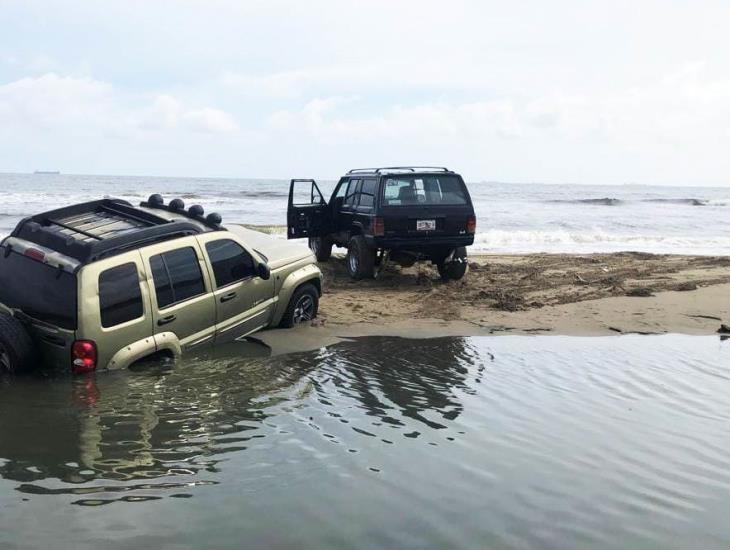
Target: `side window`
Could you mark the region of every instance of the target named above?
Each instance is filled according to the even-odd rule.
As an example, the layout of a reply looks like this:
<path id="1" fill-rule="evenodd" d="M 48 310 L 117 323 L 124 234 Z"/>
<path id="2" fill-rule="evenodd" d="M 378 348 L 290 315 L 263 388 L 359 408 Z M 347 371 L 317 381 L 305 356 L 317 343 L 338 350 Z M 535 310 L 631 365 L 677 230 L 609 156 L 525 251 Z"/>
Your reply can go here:
<path id="1" fill-rule="evenodd" d="M 193 247 L 186 247 L 150 257 L 150 261 L 158 305 L 160 309 L 186 300 L 205 293 L 205 287 L 197 255 Z"/>
<path id="2" fill-rule="evenodd" d="M 136 263 L 127 263 L 102 272 L 99 277 L 99 296 L 102 327 L 109 328 L 142 317 L 143 313 L 143 305 Z"/>
<path id="3" fill-rule="evenodd" d="M 223 239 L 206 243 L 206 249 L 210 258 L 211 264 L 213 269 L 217 287 L 219 288 L 254 275 L 254 262 L 252 256 L 243 248 L 235 242 L 229 239 Z"/>
<path id="4" fill-rule="evenodd" d="M 350 182 L 344 181 L 339 185 L 335 194 L 335 198 L 344 198 L 345 195 L 348 188 L 348 183 Z"/>
<path id="5" fill-rule="evenodd" d="M 365 207 L 372 207 L 374 203 L 374 197 L 377 186 L 377 180 L 369 179 L 365 179 L 362 184 L 359 205 Z"/>
<path id="6" fill-rule="evenodd" d="M 348 206 L 356 205 L 356 198 L 357 188 L 361 180 L 354 179 L 350 181 L 348 186 L 346 195 L 344 200 L 344 204 Z"/>
<path id="7" fill-rule="evenodd" d="M 318 187 L 314 181 L 308 180 L 294 180 L 291 182 L 290 195 L 290 200 L 293 206 L 308 206 L 314 204 L 321 204 L 325 202 Z"/>

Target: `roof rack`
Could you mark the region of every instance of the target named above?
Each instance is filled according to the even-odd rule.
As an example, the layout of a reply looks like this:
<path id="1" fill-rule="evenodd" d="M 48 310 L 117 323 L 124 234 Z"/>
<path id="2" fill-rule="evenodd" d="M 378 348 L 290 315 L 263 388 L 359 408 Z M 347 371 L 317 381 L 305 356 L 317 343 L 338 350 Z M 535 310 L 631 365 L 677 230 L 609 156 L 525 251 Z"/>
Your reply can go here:
<path id="1" fill-rule="evenodd" d="M 40 245 L 75 259 L 84 264 L 137 247 L 182 236 L 196 234 L 206 231 L 201 225 L 182 220 L 169 220 L 144 210 L 133 207 L 129 202 L 118 199 L 102 199 L 58 209 L 30 217 L 21 221 L 13 232 L 12 236 Z"/>
<path id="2" fill-rule="evenodd" d="M 396 167 L 365 168 L 348 170 L 347 174 L 366 173 L 372 173 L 379 174 L 387 172 L 395 171 L 418 172 L 450 172 L 452 171 L 445 167 L 419 166 L 400 166 Z"/>

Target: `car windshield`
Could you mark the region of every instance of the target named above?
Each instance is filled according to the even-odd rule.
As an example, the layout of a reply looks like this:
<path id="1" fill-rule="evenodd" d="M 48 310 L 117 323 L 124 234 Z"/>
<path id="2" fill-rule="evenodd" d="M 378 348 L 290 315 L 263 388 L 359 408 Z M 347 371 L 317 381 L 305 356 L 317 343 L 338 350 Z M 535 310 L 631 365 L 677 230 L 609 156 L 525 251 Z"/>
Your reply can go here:
<path id="1" fill-rule="evenodd" d="M 383 193 L 383 205 L 388 206 L 425 205 L 467 205 L 466 191 L 459 177 L 451 175 L 418 175 L 410 176 L 405 174 L 386 178 Z"/>

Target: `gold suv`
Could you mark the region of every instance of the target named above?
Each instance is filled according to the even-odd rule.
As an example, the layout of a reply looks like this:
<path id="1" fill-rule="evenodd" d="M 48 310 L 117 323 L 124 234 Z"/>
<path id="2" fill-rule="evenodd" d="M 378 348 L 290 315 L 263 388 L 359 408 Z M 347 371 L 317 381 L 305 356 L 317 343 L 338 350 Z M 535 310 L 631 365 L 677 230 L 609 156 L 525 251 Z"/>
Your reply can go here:
<path id="1" fill-rule="evenodd" d="M 186 210 L 183 201 L 176 198 L 166 205 L 161 195 L 153 195 L 138 207 L 120 199 L 106 199 L 75 205 L 26 218 L 0 244 L 0 371 L 16 372 L 31 369 L 40 362 L 78 373 L 102 369 L 121 369 L 149 356 L 166 355 L 174 358 L 190 349 L 240 338 L 261 329 L 274 326 L 290 327 L 313 319 L 317 315 L 322 276 L 309 249 L 235 225 L 222 226 L 219 214 L 205 215 L 202 206 L 195 205 Z"/>

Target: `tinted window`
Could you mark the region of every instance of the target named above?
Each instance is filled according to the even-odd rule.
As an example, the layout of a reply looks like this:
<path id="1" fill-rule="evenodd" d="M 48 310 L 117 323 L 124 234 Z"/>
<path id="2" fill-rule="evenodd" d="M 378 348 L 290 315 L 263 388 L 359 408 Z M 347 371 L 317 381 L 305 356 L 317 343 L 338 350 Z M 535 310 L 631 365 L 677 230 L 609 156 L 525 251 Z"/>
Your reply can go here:
<path id="1" fill-rule="evenodd" d="M 348 188 L 348 182 L 346 181 L 339 185 L 335 194 L 335 198 L 340 198 L 344 197 Z"/>
<path id="2" fill-rule="evenodd" d="M 459 178 L 451 175 L 443 176 L 404 176 L 391 177 L 386 180 L 383 194 L 384 204 L 388 206 L 409 205 L 467 205 L 467 196 L 463 185 Z"/>
<path id="3" fill-rule="evenodd" d="M 16 252 L 7 253 L 7 247 L 0 247 L 0 301 L 10 307 L 20 309 L 30 316 L 65 329 L 75 329 L 77 321 L 77 283 L 75 275 L 35 260 Z"/>
<path id="4" fill-rule="evenodd" d="M 99 295 L 102 327 L 107 328 L 142 317 L 143 313 L 143 305 L 137 269 L 135 263 L 128 263 L 106 270 L 99 275 Z"/>
<path id="5" fill-rule="evenodd" d="M 361 193 L 360 195 L 359 206 L 370 207 L 374 204 L 374 196 L 377 185 L 376 180 L 363 180 L 361 188 Z"/>
<path id="6" fill-rule="evenodd" d="M 350 181 L 344 201 L 344 205 L 352 205 L 356 204 L 355 197 L 356 199 L 357 188 L 361 180 L 354 179 Z"/>
<path id="7" fill-rule="evenodd" d="M 210 242 L 206 244 L 206 249 L 210 258 L 213 269 L 217 287 L 221 287 L 254 275 L 254 261 L 250 254 L 238 244 L 231 240 L 225 239 Z"/>
<path id="8" fill-rule="evenodd" d="M 165 263 L 161 255 L 150 257 L 150 262 L 157 300 L 159 308 L 163 308 L 175 302 L 174 296 L 172 288 Z"/>
<path id="9" fill-rule="evenodd" d="M 366 193 L 374 196 L 377 186 L 377 181 L 373 179 L 367 179 L 363 181 L 362 189 L 362 193 Z"/>
<path id="10" fill-rule="evenodd" d="M 158 304 L 161 309 L 168 306 L 205 293 L 205 287 L 197 255 L 193 248 L 188 247 L 175 250 L 151 257 L 150 260 Z"/>

